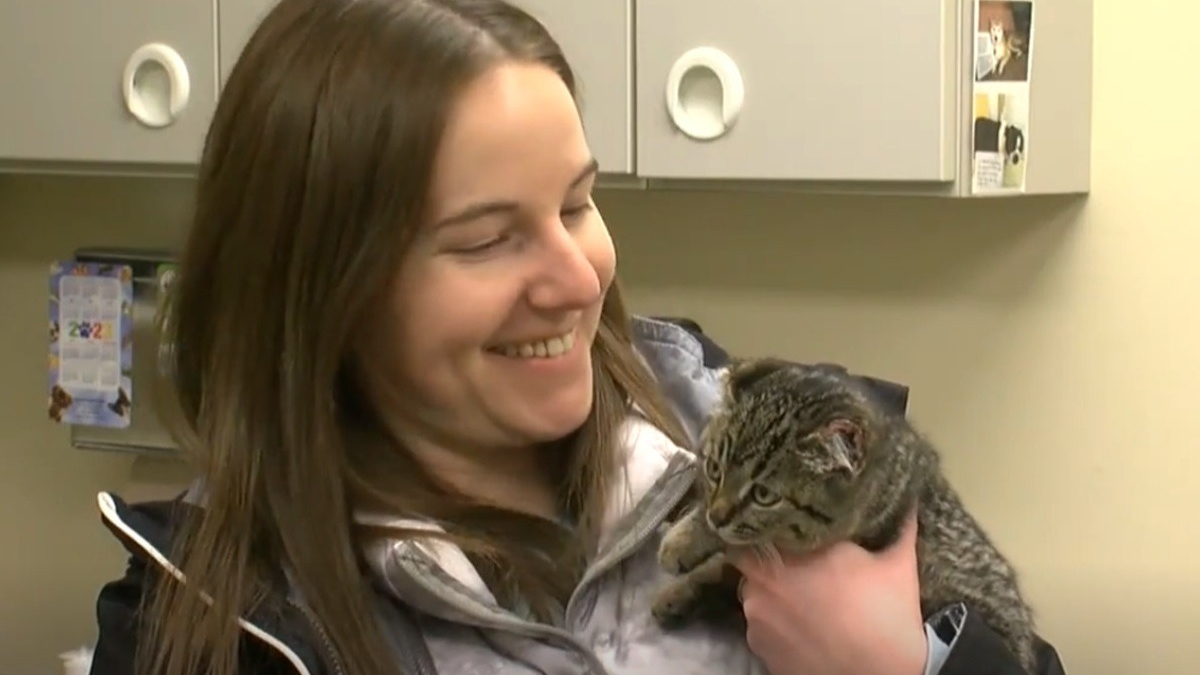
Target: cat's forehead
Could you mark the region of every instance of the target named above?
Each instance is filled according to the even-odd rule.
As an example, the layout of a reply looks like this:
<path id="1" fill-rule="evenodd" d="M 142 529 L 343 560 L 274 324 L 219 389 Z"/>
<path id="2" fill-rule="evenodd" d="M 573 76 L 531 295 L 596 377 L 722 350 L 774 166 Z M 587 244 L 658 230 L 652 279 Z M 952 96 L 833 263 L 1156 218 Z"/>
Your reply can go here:
<path id="1" fill-rule="evenodd" d="M 752 384 L 739 390 L 737 398 L 740 402 L 759 405 L 765 402 L 777 401 L 795 406 L 829 400 L 842 400 L 855 397 L 855 389 L 851 381 L 841 373 L 823 368 L 813 367 L 794 367 L 781 369 L 759 379 Z"/>
<path id="2" fill-rule="evenodd" d="M 785 433 L 789 435 L 812 433 L 821 425 L 828 412 L 820 407 L 810 405 L 802 399 L 779 392 L 769 392 L 762 395 L 747 397 L 732 403 L 728 411 L 728 431 L 739 436 L 760 436 L 769 435 L 775 438 Z"/>
<path id="3" fill-rule="evenodd" d="M 767 376 L 760 376 L 751 386 L 745 387 L 723 402 L 728 432 L 740 435 L 753 435 L 784 428 L 795 434 L 812 433 L 833 418 L 848 415 L 858 418 L 868 416 L 870 406 L 861 391 L 845 372 L 817 367 L 795 367 L 776 371 Z"/>

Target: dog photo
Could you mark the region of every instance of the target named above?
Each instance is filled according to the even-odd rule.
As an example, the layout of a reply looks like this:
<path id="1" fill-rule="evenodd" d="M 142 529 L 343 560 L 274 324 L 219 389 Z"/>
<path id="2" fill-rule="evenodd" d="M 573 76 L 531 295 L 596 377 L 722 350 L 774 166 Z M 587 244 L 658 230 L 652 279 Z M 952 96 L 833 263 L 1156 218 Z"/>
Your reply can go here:
<path id="1" fill-rule="evenodd" d="M 978 93 L 975 98 L 973 145 L 976 187 L 983 190 L 992 189 L 1012 190 L 1024 188 L 1028 146 L 1028 96 L 1024 93 Z"/>
<path id="2" fill-rule="evenodd" d="M 976 41 L 975 76 L 976 82 L 1027 82 L 1029 77 L 1032 28 L 1032 1 L 1012 1 L 981 0 L 978 4 L 978 19 Z"/>

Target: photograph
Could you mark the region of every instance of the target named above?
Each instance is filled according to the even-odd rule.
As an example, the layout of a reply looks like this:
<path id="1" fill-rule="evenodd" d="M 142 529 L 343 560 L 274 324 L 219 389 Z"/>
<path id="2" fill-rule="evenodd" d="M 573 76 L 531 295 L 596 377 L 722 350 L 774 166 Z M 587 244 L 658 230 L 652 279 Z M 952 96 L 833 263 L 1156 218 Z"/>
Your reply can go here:
<path id="1" fill-rule="evenodd" d="M 977 93 L 975 97 L 973 141 L 973 158 L 975 187 L 977 192 L 1022 190 L 1024 185 L 1028 153 L 1028 96 L 1024 93 Z"/>
<path id="2" fill-rule="evenodd" d="M 1020 1 L 1005 1 L 983 0 L 978 3 L 978 17 L 975 52 L 975 78 L 977 82 L 1027 82 L 1030 74 L 1030 54 L 1032 38 L 1032 2 L 1028 0 Z"/>

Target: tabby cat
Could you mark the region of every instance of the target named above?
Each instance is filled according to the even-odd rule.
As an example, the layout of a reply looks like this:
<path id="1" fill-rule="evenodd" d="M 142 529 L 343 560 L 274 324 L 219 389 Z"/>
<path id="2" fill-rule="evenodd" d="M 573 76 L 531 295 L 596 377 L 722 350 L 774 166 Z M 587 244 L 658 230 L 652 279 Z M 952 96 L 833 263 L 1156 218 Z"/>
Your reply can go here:
<path id="1" fill-rule="evenodd" d="M 966 509 L 942 473 L 937 450 L 899 415 L 887 413 L 871 396 L 864 383 L 837 366 L 807 366 L 769 358 L 737 361 L 728 371 L 722 403 L 704 431 L 697 464 L 701 475 L 696 498 L 682 517 L 668 529 L 658 554 L 663 569 L 676 576 L 663 590 L 652 611 L 665 626 L 692 619 L 716 607 L 730 612 L 730 568 L 723 559 L 727 547 L 747 547 L 777 558 L 779 552 L 802 553 L 838 540 L 849 540 L 875 552 L 895 541 L 915 502 L 918 510 L 918 556 L 922 611 L 926 616 L 952 603 L 963 602 L 994 628 L 1031 675 L 1035 668 L 1033 616 L 1020 591 L 1015 571 Z"/>

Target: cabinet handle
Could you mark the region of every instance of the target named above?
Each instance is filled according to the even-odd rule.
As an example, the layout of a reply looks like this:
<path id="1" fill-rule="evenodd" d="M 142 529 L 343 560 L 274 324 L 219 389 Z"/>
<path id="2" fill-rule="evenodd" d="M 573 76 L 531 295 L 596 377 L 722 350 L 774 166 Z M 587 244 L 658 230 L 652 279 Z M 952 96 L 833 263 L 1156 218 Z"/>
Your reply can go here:
<path id="1" fill-rule="evenodd" d="M 684 134 L 698 140 L 709 140 L 722 136 L 732 128 L 742 109 L 745 94 L 743 79 L 736 63 L 726 52 L 710 47 L 698 47 L 687 51 L 675 61 L 668 75 L 666 89 L 668 113 L 674 125 Z"/>
<path id="2" fill-rule="evenodd" d="M 123 76 L 123 94 L 126 107 L 132 116 L 143 125 L 154 128 L 166 127 L 174 122 L 187 105 L 190 95 L 190 79 L 186 63 L 177 51 L 168 45 L 160 43 L 150 43 L 138 48 L 127 61 Z"/>

